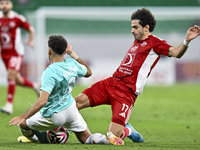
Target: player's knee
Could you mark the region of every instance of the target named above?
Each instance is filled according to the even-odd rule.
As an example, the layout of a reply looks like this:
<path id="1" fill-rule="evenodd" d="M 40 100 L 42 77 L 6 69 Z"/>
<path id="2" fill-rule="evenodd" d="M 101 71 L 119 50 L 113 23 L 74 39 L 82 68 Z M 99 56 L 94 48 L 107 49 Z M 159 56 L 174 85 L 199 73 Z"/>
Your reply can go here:
<path id="1" fill-rule="evenodd" d="M 15 70 L 11 69 L 12 70 L 8 70 L 8 74 L 7 77 L 8 81 L 11 80 L 15 80 L 16 78 L 17 73 L 16 72 Z"/>
<path id="2" fill-rule="evenodd" d="M 81 93 L 76 97 L 75 96 L 76 105 L 78 109 L 79 110 L 83 108 L 91 106 L 90 105 L 90 103 L 88 98 L 85 94 Z"/>
<path id="3" fill-rule="evenodd" d="M 16 79 L 16 84 L 19 85 L 23 85 L 24 82 L 22 76 L 18 73 L 17 72 Z"/>
<path id="4" fill-rule="evenodd" d="M 78 96 L 74 98 L 76 102 L 76 106 L 78 109 L 79 111 L 82 107 L 82 99 L 81 101 L 82 97 L 80 96 Z"/>
<path id="5" fill-rule="evenodd" d="M 20 125 L 21 128 L 25 130 L 29 130 L 31 129 L 27 126 L 26 121 L 23 121 Z"/>

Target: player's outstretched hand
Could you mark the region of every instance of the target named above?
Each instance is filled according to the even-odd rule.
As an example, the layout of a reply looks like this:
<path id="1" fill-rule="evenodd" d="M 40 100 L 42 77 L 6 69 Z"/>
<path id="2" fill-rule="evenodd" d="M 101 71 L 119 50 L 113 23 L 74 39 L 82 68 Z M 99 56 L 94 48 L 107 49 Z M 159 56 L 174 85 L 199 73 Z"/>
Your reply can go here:
<path id="1" fill-rule="evenodd" d="M 72 52 L 73 52 L 72 47 L 69 43 L 67 46 L 67 47 L 66 51 L 69 56 Z"/>
<path id="2" fill-rule="evenodd" d="M 25 122 L 25 119 L 23 117 L 19 116 L 20 117 L 16 117 L 12 119 L 9 123 L 10 123 L 10 126 L 17 124 L 18 127 L 24 120 Z"/>
<path id="3" fill-rule="evenodd" d="M 33 43 L 30 41 L 26 43 L 27 45 L 33 49 L 34 47 Z"/>
<path id="4" fill-rule="evenodd" d="M 188 29 L 185 40 L 188 42 L 189 42 L 195 38 L 200 35 L 200 27 L 196 25 L 194 25 L 194 26 Z"/>

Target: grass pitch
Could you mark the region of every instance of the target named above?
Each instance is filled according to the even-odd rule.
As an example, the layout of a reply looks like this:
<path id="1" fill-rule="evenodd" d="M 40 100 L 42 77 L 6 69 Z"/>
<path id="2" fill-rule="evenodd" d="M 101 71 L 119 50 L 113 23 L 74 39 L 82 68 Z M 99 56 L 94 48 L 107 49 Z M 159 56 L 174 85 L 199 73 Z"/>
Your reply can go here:
<path id="1" fill-rule="evenodd" d="M 200 84 L 179 84 L 174 86 L 170 86 L 152 87 L 146 86 L 142 95 L 137 98 L 131 117 L 129 121 L 134 127 L 138 131 L 143 135 L 145 143 L 134 143 L 127 138 L 124 140 L 125 146 L 102 145 L 92 145 L 80 144 L 73 133 L 71 133 L 68 142 L 62 145 L 26 143 L 17 143 L 17 137 L 22 135 L 21 134 L 17 126 L 10 127 L 8 122 L 14 117 L 20 115 L 30 108 L 29 102 L 33 104 L 37 98 L 34 92 L 30 89 L 17 87 L 14 103 L 14 114 L 8 115 L 0 113 L 0 150 L 25 150 L 30 149 L 35 150 L 54 149 L 52 150 L 69 149 L 81 149 L 94 150 L 98 149 L 111 150 L 123 149 L 128 150 L 132 149 L 137 150 L 195 150 L 200 149 L 200 107 Z M 107 132 L 111 119 L 111 110 L 110 106 L 99 106 L 95 108 L 87 108 L 80 111 L 87 123 L 92 133 L 99 132 L 104 134 Z M 0 106 L 4 106 L 6 99 L 6 87 L 0 87 Z M 85 87 L 76 85 L 73 92 L 73 96 L 77 96 Z"/>

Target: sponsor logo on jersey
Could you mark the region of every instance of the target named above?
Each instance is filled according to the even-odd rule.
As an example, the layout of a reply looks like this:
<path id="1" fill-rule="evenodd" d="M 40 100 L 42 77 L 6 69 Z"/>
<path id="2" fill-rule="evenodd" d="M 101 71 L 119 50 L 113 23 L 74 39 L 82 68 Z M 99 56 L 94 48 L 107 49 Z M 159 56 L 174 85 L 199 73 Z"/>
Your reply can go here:
<path id="1" fill-rule="evenodd" d="M 0 36 L 2 44 L 3 45 L 1 45 L 3 49 L 9 49 L 13 47 L 11 46 L 13 46 L 11 42 L 11 38 L 9 37 L 11 37 L 10 33 L 4 33 L 6 32 L 2 33 L 1 34 L 1 38 Z"/>
<path id="2" fill-rule="evenodd" d="M 126 66 L 131 67 L 134 59 L 135 58 L 135 54 L 127 53 L 127 54 L 124 59 L 122 63 L 122 65 Z"/>
<path id="3" fill-rule="evenodd" d="M 135 51 L 139 46 L 133 46 L 130 51 L 131 52 Z"/>
<path id="4" fill-rule="evenodd" d="M 8 26 L 2 26 L 1 29 L 1 31 L 6 32 L 10 29 L 9 28 Z"/>

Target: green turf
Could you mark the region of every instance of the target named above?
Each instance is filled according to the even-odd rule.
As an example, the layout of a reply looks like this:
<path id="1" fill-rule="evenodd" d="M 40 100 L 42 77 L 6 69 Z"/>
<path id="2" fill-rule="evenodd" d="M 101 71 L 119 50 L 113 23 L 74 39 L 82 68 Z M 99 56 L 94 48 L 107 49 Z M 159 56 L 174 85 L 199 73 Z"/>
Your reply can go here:
<path id="1" fill-rule="evenodd" d="M 17 87 L 14 104 L 14 115 L 7 115 L 0 112 L 0 150 L 43 150 L 51 149 L 55 150 L 68 149 L 81 149 L 94 150 L 99 149 L 110 150 L 123 149 L 128 150 L 132 149 L 137 150 L 195 150 L 200 149 L 200 118 L 199 120 L 200 112 L 200 93 L 199 95 L 200 85 L 196 84 L 179 84 L 179 85 L 163 87 L 145 87 L 144 92 L 137 100 L 134 107 L 133 112 L 129 121 L 144 137 L 144 143 L 132 143 L 129 139 L 125 139 L 125 146 L 99 145 L 90 145 L 80 144 L 73 133 L 71 134 L 67 143 L 62 145 L 45 144 L 23 143 L 17 143 L 17 137 L 21 135 L 17 126 L 10 127 L 8 122 L 15 116 L 24 113 L 30 106 L 29 102 L 33 103 L 37 98 L 33 90 Z M 101 106 L 94 108 L 88 108 L 80 111 L 87 122 L 91 132 L 95 132 L 106 133 L 111 119 L 111 111 L 110 106 Z M 6 98 L 6 87 L 0 87 L 0 106 L 4 105 Z M 76 96 L 85 88 L 77 85 L 73 92 L 73 96 Z"/>

